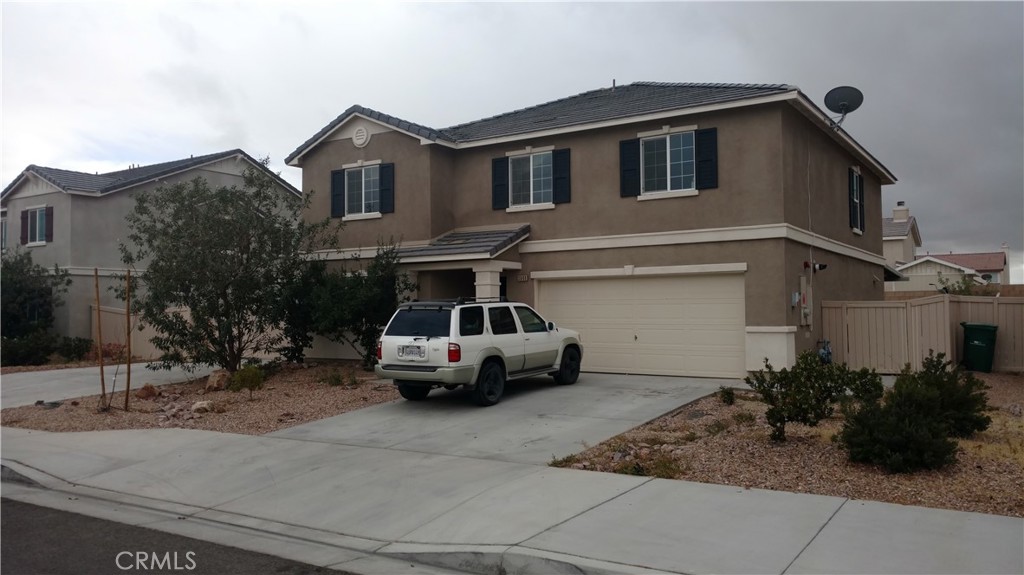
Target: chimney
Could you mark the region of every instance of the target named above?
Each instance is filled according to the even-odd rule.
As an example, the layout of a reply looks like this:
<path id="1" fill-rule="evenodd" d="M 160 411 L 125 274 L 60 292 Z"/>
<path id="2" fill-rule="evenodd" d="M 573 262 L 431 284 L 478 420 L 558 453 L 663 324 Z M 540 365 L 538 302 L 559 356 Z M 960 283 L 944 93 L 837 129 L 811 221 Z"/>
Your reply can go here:
<path id="1" fill-rule="evenodd" d="M 909 218 L 909 209 L 906 205 L 904 201 L 897 201 L 897 207 L 893 211 L 893 218 L 894 222 L 906 222 Z"/>

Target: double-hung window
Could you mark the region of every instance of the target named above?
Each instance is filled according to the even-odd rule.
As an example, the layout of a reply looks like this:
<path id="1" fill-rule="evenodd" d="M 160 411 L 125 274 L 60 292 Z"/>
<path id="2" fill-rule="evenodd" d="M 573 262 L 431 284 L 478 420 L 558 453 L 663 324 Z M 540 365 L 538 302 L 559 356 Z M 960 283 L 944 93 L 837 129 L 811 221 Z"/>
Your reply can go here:
<path id="1" fill-rule="evenodd" d="M 865 229 L 865 204 L 864 181 L 859 169 L 851 167 L 848 171 L 849 224 L 854 233 L 862 233 Z"/>
<path id="2" fill-rule="evenodd" d="M 27 226 L 27 230 L 26 243 L 30 245 L 46 243 L 47 239 L 46 235 L 47 227 L 47 209 L 44 207 L 30 209 L 25 211 L 26 216 L 23 216 L 23 224 Z"/>
<path id="3" fill-rule="evenodd" d="M 345 179 L 346 216 L 360 214 L 370 214 L 380 212 L 380 166 L 376 165 L 346 170 Z"/>
<path id="4" fill-rule="evenodd" d="M 688 131 L 650 138 L 641 139 L 642 170 L 641 179 L 643 183 L 642 194 L 649 193 L 696 190 L 696 170 L 694 132 Z"/>
<path id="5" fill-rule="evenodd" d="M 509 160 L 510 193 L 511 191 L 510 205 L 515 206 L 542 204 L 551 204 L 553 197 L 553 164 L 551 151 L 528 155 L 512 157 Z"/>

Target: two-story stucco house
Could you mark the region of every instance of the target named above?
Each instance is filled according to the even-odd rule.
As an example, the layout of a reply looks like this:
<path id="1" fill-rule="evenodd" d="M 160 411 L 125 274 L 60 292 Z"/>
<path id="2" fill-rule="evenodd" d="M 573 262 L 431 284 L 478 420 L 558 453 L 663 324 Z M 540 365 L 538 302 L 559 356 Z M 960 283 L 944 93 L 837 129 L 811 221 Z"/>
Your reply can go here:
<path id="1" fill-rule="evenodd" d="M 154 192 L 157 188 L 202 177 L 213 187 L 228 186 L 244 187 L 243 172 L 250 166 L 267 171 L 264 166 L 243 151 L 236 149 L 223 152 L 100 174 L 94 174 L 30 165 L 4 189 L 0 198 L 3 220 L 3 244 L 5 249 L 22 249 L 30 251 L 34 262 L 49 268 L 56 264 L 70 272 L 73 283 L 64 298 L 65 304 L 55 310 L 55 330 L 58 334 L 79 337 L 93 337 L 95 292 L 94 268 L 98 268 L 100 277 L 100 306 L 123 310 L 124 303 L 117 300 L 108 287 L 114 283 L 113 274 L 124 273 L 118 245 L 125 240 L 128 232 L 126 217 L 134 208 L 134 194 Z M 271 174 L 283 193 L 300 195 L 299 191 L 275 174 Z M 107 341 L 124 339 L 105 334 Z"/>
<path id="2" fill-rule="evenodd" d="M 432 129 L 357 105 L 349 108 L 299 147 L 286 160 L 302 169 L 303 191 L 317 190 L 307 217 L 317 220 L 328 215 L 345 221 L 342 250 L 322 255 L 338 259 L 372 255 L 380 239 L 401 239 L 403 264 L 418 280 L 420 299 L 502 295 L 533 304 L 549 320 L 581 331 L 587 351 L 583 369 L 603 372 L 740 377 L 769 357 L 776 367 L 790 365 L 800 350 L 814 348 L 820 337 L 820 301 L 882 299 L 886 265 L 882 253 L 881 186 L 895 182 L 894 175 L 793 85 L 759 85 L 638 83 L 601 89 L 443 129 Z"/>

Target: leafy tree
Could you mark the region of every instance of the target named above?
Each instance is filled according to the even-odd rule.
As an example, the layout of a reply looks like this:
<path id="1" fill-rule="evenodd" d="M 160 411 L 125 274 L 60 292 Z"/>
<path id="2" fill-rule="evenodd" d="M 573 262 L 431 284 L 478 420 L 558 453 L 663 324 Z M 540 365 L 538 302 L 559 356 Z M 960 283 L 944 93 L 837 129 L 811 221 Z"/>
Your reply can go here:
<path id="1" fill-rule="evenodd" d="M 954 295 L 975 295 L 979 287 L 971 278 L 965 275 L 955 282 L 942 276 L 938 277 L 939 291 Z"/>
<path id="2" fill-rule="evenodd" d="M 0 266 L 0 326 L 2 326 L 3 337 L 12 339 L 19 338 L 41 331 L 48 330 L 54 324 L 54 309 L 63 304 L 61 297 L 68 289 L 71 283 L 68 272 L 55 265 L 52 270 L 34 263 L 30 252 L 17 250 L 4 252 Z"/>
<path id="3" fill-rule="evenodd" d="M 130 268 L 142 267 L 145 271 L 133 273 L 132 307 L 141 314 L 142 323 L 153 326 L 158 333 L 151 341 L 163 352 L 161 366 L 200 364 L 217 365 L 234 374 L 248 355 L 277 350 L 283 339 L 285 295 L 291 293 L 293 281 L 301 277 L 306 263 L 302 254 L 331 246 L 337 237 L 328 220 L 308 224 L 299 216 L 310 203 L 281 191 L 275 179 L 264 170 L 251 167 L 243 171 L 244 187 L 212 187 L 203 177 L 163 187 L 155 191 L 137 195 L 133 212 L 127 216 L 129 242 L 120 245 L 123 262 Z"/>
<path id="4" fill-rule="evenodd" d="M 292 281 L 286 283 L 283 290 L 282 304 L 279 310 L 280 320 L 283 324 L 282 333 L 283 341 L 278 350 L 285 360 L 298 363 L 304 360 L 305 350 L 312 345 L 314 332 L 317 326 L 316 309 L 310 302 L 310 296 L 326 282 L 326 264 L 320 260 L 313 260 L 298 268 Z"/>
<path id="5" fill-rule="evenodd" d="M 326 274 L 320 288 L 316 290 L 313 299 L 318 333 L 332 340 L 347 343 L 361 356 L 364 368 L 371 369 L 376 362 L 376 345 L 384 327 L 399 304 L 409 299 L 408 294 L 418 287 L 399 268 L 398 246 L 393 242 L 379 246 L 375 256 L 363 270 L 356 267 Z"/>

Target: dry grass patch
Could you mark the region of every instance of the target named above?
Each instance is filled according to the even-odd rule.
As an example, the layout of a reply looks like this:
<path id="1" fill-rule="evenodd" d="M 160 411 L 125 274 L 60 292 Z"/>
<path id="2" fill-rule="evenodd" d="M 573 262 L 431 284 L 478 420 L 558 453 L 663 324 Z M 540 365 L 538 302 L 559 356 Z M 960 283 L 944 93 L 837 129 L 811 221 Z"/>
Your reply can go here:
<path id="1" fill-rule="evenodd" d="M 842 427 L 842 417 L 838 414 L 813 427 L 790 423 L 786 429 L 787 441 L 778 444 L 769 439 L 770 429 L 764 415 L 766 408 L 755 393 L 736 391 L 734 405 L 724 405 L 716 393 L 575 455 L 551 463 L 556 466 L 758 488 L 1024 517 L 1024 419 L 1020 410 L 1024 404 L 1024 377 L 1019 375 L 975 373 L 991 387 L 987 392 L 993 421 L 989 429 L 970 440 L 959 440 L 958 462 L 944 470 L 892 475 L 875 466 L 850 463 L 840 445 L 832 440 Z"/>
<path id="2" fill-rule="evenodd" d="M 111 409 L 105 412 L 97 411 L 100 403 L 98 395 L 66 400 L 54 409 L 31 405 L 0 410 L 0 425 L 57 432 L 176 427 L 255 435 L 267 433 L 369 406 L 399 399 L 398 391 L 390 381 L 378 380 L 373 373 L 359 370 L 355 362 L 322 362 L 313 367 L 285 368 L 268 378 L 250 401 L 248 391 L 236 392 L 226 391 L 204 392 L 207 377 L 188 382 L 157 387 L 161 395 L 152 399 L 142 400 L 131 396 L 129 412 L 123 411 L 124 391 L 113 394 Z M 191 408 L 197 401 L 208 401 L 225 412 L 192 413 Z M 168 415 L 175 405 L 181 409 L 176 415 Z"/>

